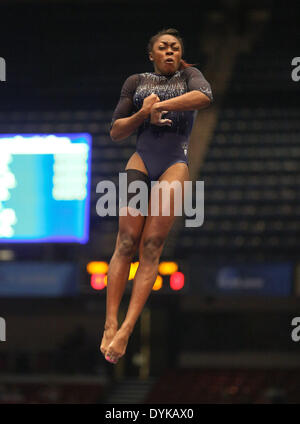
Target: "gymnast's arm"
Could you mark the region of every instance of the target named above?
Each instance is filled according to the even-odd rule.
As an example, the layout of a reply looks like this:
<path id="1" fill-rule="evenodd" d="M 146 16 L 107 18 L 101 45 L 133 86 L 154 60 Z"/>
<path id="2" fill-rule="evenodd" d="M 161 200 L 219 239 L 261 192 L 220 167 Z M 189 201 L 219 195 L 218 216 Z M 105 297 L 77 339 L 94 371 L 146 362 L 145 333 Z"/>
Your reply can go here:
<path id="1" fill-rule="evenodd" d="M 197 110 L 205 108 L 213 102 L 213 98 L 211 89 L 210 85 L 204 77 L 202 73 L 195 67 L 185 68 L 187 79 L 188 92 L 184 94 L 155 104 L 152 109 L 153 111 L 155 110 L 159 112 L 164 111 L 186 111 Z"/>
<path id="2" fill-rule="evenodd" d="M 208 96 L 203 93 L 199 91 L 194 90 L 194 91 L 189 92 L 179 96 L 157 103 L 153 105 L 153 109 L 159 112 L 164 111 L 189 111 L 202 109 L 207 107 L 211 102 Z"/>
<path id="3" fill-rule="evenodd" d="M 113 114 L 110 129 L 110 136 L 113 141 L 120 141 L 130 136 L 143 122 L 151 113 L 151 109 L 154 103 L 160 101 L 157 95 L 153 93 L 144 99 L 142 107 L 135 113 L 131 115 L 133 108 L 133 96 L 139 81 L 139 74 L 134 74 L 128 77 L 123 85 L 120 98 L 117 106 Z"/>
<path id="4" fill-rule="evenodd" d="M 142 108 L 134 114 L 129 117 L 116 119 L 110 131 L 110 136 L 113 141 L 120 141 L 130 136 L 144 121 L 150 113 L 145 109 Z"/>

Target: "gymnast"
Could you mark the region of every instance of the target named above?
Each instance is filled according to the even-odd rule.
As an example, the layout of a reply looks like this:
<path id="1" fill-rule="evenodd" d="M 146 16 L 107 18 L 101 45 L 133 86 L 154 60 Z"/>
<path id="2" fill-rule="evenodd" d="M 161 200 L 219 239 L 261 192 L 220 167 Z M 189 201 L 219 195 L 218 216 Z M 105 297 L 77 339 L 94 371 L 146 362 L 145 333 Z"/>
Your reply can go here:
<path id="1" fill-rule="evenodd" d="M 180 181 L 184 197 L 183 182 L 190 180 L 187 155 L 190 135 L 193 125 L 196 111 L 209 106 L 213 99 L 210 85 L 197 68 L 183 60 L 184 49 L 183 40 L 176 28 L 162 29 L 150 38 L 148 45 L 149 60 L 153 63 L 154 71 L 130 75 L 123 84 L 119 101 L 113 113 L 110 129 L 110 136 L 114 143 L 124 139 L 137 131 L 136 150 L 129 159 L 125 168 L 128 186 L 132 181 L 144 181 L 149 189 L 149 210 L 151 210 L 151 181 Z M 160 257 L 167 237 L 176 217 L 174 213 L 174 188 L 170 192 L 170 216 L 163 216 L 163 204 L 159 206 L 159 216 L 135 214 L 128 208 L 128 213 L 119 215 L 119 227 L 114 252 L 109 263 L 106 300 L 106 317 L 100 349 L 106 360 L 114 364 L 125 354 L 129 338 L 150 294 L 157 276 Z M 138 248 L 139 265 L 134 278 L 131 296 L 125 318 L 122 324 L 118 329 L 118 310 L 128 279 L 130 266 Z M 129 193 L 128 200 L 134 195 Z"/>

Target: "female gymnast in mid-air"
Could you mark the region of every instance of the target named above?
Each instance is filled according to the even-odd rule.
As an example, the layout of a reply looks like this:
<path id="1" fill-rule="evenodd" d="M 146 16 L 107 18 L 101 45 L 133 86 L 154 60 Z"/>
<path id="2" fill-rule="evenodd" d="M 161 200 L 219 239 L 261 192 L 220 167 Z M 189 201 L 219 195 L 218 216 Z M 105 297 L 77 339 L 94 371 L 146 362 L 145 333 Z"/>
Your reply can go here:
<path id="1" fill-rule="evenodd" d="M 149 189 L 148 214 L 133 214 L 128 207 L 127 214 L 119 213 L 119 229 L 114 252 L 109 265 L 107 285 L 106 318 L 100 349 L 107 361 L 115 364 L 125 353 L 129 338 L 152 289 L 158 273 L 158 265 L 165 241 L 175 219 L 174 210 L 174 190 L 169 190 L 170 216 L 163 216 L 160 204 L 158 216 L 151 216 L 151 181 L 180 181 L 183 196 L 184 181 L 189 181 L 187 154 L 188 143 L 194 120 L 194 111 L 207 107 L 212 101 L 212 94 L 210 86 L 199 70 L 182 59 L 184 48 L 182 39 L 175 28 L 163 29 L 153 36 L 148 43 L 149 60 L 153 62 L 154 72 L 135 73 L 126 79 L 122 88 L 120 98 L 112 117 L 110 135 L 113 141 L 117 142 L 126 138 L 137 129 L 137 139 L 136 150 L 129 159 L 125 169 L 128 184 L 137 180 L 145 182 Z M 138 247 L 139 251 L 139 265 L 135 275 L 128 310 L 122 325 L 118 328 L 118 309 L 128 280 L 131 263 Z"/>

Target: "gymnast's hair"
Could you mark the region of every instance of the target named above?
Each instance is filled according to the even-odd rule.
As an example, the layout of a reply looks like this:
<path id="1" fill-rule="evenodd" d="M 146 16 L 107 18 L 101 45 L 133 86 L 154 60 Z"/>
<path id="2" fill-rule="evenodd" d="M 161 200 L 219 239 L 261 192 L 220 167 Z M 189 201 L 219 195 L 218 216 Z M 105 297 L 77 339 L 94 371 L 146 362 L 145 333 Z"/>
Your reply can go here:
<path id="1" fill-rule="evenodd" d="M 178 30 L 174 28 L 170 28 L 166 29 L 161 30 L 151 37 L 148 43 L 147 49 L 149 54 L 151 52 L 154 44 L 161 35 L 167 34 L 171 35 L 177 38 L 181 46 L 182 50 L 182 57 L 184 54 L 184 46 L 182 37 L 180 35 Z M 188 67 L 195 66 L 195 64 L 192 64 L 188 63 L 183 59 L 181 59 L 181 64 L 179 68 L 179 70 L 183 70 L 183 69 Z"/>

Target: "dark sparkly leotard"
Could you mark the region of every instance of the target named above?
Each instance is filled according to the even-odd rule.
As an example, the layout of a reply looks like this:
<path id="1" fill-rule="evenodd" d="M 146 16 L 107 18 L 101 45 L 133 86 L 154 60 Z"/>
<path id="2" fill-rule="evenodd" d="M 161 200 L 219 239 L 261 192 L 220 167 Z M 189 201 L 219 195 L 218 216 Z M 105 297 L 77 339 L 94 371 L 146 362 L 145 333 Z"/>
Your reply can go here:
<path id="1" fill-rule="evenodd" d="M 142 159 L 148 172 L 149 177 L 152 181 L 156 181 L 162 175 L 164 171 L 174 163 L 181 162 L 187 163 L 187 155 L 190 135 L 194 121 L 196 111 L 170 111 L 162 116 L 162 118 L 172 120 L 172 126 L 158 126 L 150 123 L 150 116 L 137 128 L 137 139 L 136 150 Z M 193 90 L 198 90 L 204 93 L 212 101 L 212 93 L 210 85 L 206 80 L 198 69 L 194 67 L 188 67 L 169 76 L 158 74 L 154 72 L 146 72 L 129 76 L 125 81 L 122 88 L 120 98 L 112 117 L 110 129 L 115 120 L 127 117 L 141 109 L 144 99 L 152 93 L 156 93 L 161 101 L 176 97 Z"/>

